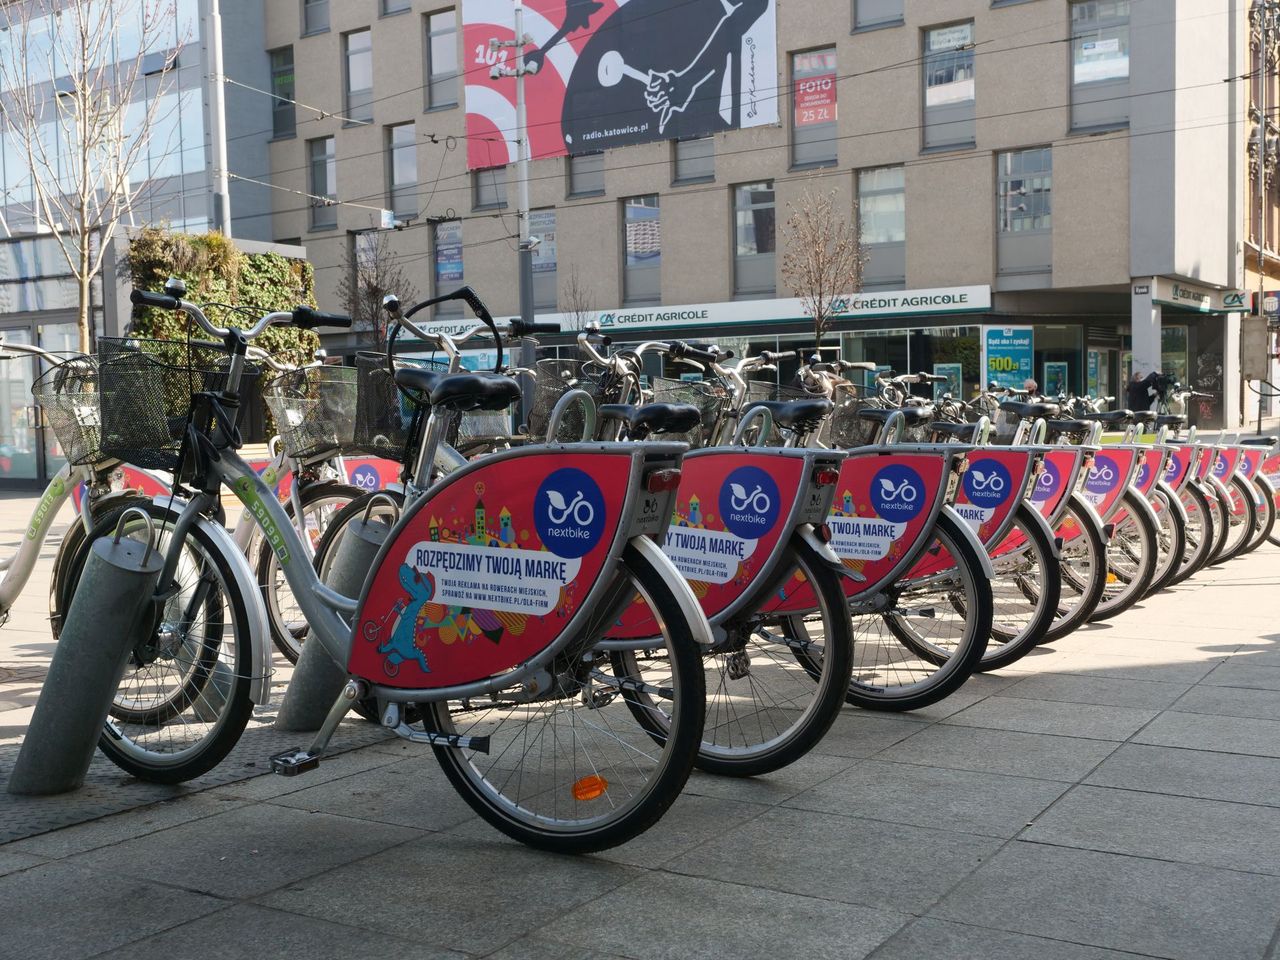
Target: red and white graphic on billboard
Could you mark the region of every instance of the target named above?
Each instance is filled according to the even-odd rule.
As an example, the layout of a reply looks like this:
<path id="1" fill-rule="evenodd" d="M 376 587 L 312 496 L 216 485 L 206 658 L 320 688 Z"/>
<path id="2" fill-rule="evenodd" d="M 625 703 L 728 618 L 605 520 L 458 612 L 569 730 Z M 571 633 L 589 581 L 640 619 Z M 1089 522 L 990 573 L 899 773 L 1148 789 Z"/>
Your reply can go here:
<path id="1" fill-rule="evenodd" d="M 793 59 L 793 124 L 796 128 L 834 122 L 837 118 L 836 55 L 832 52 L 815 52 L 795 55 Z"/>
<path id="2" fill-rule="evenodd" d="M 538 68 L 525 82 L 530 155 L 535 158 L 587 153 L 627 144 L 707 135 L 715 132 L 778 122 L 775 0 L 524 0 L 523 27 L 532 42 L 525 50 L 525 62 Z M 489 39 L 514 40 L 514 6 L 505 0 L 464 0 L 462 8 L 468 168 L 478 169 L 516 161 L 515 78 L 490 78 L 492 67 L 513 65 L 512 48 L 489 49 Z"/>

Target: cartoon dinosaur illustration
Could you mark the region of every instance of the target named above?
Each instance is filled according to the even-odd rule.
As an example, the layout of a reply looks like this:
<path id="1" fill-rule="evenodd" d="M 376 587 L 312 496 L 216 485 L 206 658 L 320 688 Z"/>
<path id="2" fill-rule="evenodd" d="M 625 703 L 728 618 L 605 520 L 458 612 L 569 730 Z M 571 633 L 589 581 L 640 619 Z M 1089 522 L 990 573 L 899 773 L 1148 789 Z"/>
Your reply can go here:
<path id="1" fill-rule="evenodd" d="M 423 673 L 431 673 L 425 652 L 415 641 L 425 607 L 430 604 L 435 592 L 434 579 L 429 573 L 422 574 L 407 564 L 403 564 L 399 571 L 400 582 L 409 595 L 409 599 L 398 603 L 401 609 L 401 614 L 389 638 L 376 648 L 377 652 L 385 655 L 384 670 L 391 677 L 398 673 L 400 664 L 409 660 L 416 661 Z"/>

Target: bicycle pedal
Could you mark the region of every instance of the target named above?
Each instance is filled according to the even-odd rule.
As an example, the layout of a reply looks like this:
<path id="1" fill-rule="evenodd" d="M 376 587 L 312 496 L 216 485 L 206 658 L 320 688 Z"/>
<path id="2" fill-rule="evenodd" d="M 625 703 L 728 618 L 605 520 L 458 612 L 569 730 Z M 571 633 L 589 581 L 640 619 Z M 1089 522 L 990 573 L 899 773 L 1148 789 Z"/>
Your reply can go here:
<path id="1" fill-rule="evenodd" d="M 295 747 L 269 757 L 272 773 L 283 776 L 294 776 L 318 768 L 320 761 L 320 755 L 311 753 L 301 748 Z"/>

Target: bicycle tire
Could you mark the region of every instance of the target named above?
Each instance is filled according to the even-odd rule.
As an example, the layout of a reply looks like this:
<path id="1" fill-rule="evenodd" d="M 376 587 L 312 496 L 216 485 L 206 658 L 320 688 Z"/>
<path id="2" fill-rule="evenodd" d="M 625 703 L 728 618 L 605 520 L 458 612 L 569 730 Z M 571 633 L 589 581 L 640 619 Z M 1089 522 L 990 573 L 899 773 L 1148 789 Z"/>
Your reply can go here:
<path id="1" fill-rule="evenodd" d="M 939 516 L 926 550 L 946 549 L 956 562 L 952 593 L 957 590 L 965 596 L 960 633 L 949 648 L 926 642 L 902 625 L 908 614 L 854 613 L 854 665 L 846 703 L 871 710 L 900 711 L 919 709 L 942 699 L 960 687 L 973 672 L 981 658 L 991 632 L 993 604 L 990 584 L 986 577 L 984 558 L 963 521 L 944 510 Z M 926 598 L 914 595 L 910 581 L 899 581 L 886 589 L 885 602 L 898 607 L 905 596 L 908 603 Z"/>
<path id="2" fill-rule="evenodd" d="M 1213 565 L 1221 564 L 1240 555 L 1252 537 L 1256 521 L 1256 511 L 1251 492 L 1247 486 L 1246 481 L 1237 474 L 1233 474 L 1224 484 L 1229 498 L 1223 505 L 1223 512 L 1226 516 L 1227 528 L 1220 548 L 1211 561 Z"/>
<path id="3" fill-rule="evenodd" d="M 1208 562 L 1217 541 L 1217 534 L 1214 508 L 1201 488 L 1195 482 L 1187 483 L 1178 493 L 1187 517 L 1187 525 L 1184 531 L 1184 552 L 1180 564 L 1170 579 L 1169 585 L 1178 585 L 1192 576 Z"/>
<path id="4" fill-rule="evenodd" d="M 1154 575 L 1157 546 L 1155 525 L 1143 508 L 1145 503 L 1136 491 L 1128 488 L 1121 497 L 1125 515 L 1121 520 L 1114 523 L 1112 535 L 1107 545 L 1107 582 L 1103 596 L 1089 621 L 1096 622 L 1112 618 L 1130 608 L 1146 594 Z"/>
<path id="5" fill-rule="evenodd" d="M 781 565 L 792 572 L 797 569 L 815 588 L 818 605 L 814 613 L 803 616 L 756 616 L 748 610 L 726 625 L 725 636 L 738 635 L 734 649 L 703 654 L 706 715 L 696 766 L 705 772 L 728 776 L 754 776 L 780 769 L 801 758 L 823 738 L 842 709 L 852 667 L 853 633 L 839 576 L 808 543 L 796 535 L 787 547 L 794 559 L 784 558 Z M 628 700 L 636 720 L 655 738 L 668 734 L 657 722 L 660 714 L 637 694 Z M 614 654 L 620 670 L 639 672 L 632 652 Z M 798 711 L 794 721 L 780 728 L 776 719 Z M 813 640 L 810 624 L 821 630 L 820 639 Z M 798 661 L 804 672 L 793 669 Z M 771 594 L 761 602 L 773 602 Z"/>
<path id="6" fill-rule="evenodd" d="M 142 673 L 163 658 L 142 664 L 135 648 L 99 740 L 99 750 L 117 766 L 139 779 L 168 784 L 182 783 L 212 770 L 238 742 L 253 710 L 249 692 L 251 668 L 249 601 L 241 593 L 232 567 L 245 561 L 239 553 L 220 544 L 198 522 L 189 529 L 179 570 L 179 599 L 185 594 L 187 583 L 211 577 L 218 593 L 210 595 L 205 603 L 221 602 L 222 614 L 199 642 L 202 651 L 217 643 L 217 665 L 183 682 L 179 693 L 168 696 L 167 716 L 163 723 L 134 722 L 121 716 L 120 700 L 130 689 L 144 693 L 155 681 L 153 672 Z M 80 546 L 84 556 L 97 537 L 114 534 L 120 514 L 131 506 L 108 512 Z M 149 501 L 141 505 L 156 522 L 162 538 L 175 517 L 172 510 Z M 77 556 L 68 572 L 68 589 L 73 591 L 85 558 Z M 159 621 L 151 635 L 151 643 L 159 648 L 164 642 L 166 621 Z M 137 535 L 146 527 L 125 522 L 124 536 Z M 192 681 L 200 687 L 193 692 L 189 687 Z"/>
<path id="7" fill-rule="evenodd" d="M 290 662 L 296 664 L 308 631 L 307 625 L 296 605 L 275 553 L 265 538 L 258 537 L 256 546 L 255 571 L 268 616 L 268 622 L 274 645 Z M 312 535 L 309 515 L 314 509 L 341 501 L 343 505 L 367 494 L 360 487 L 337 481 L 323 481 L 305 485 L 300 495 L 308 535 L 314 536 L 313 549 L 318 542 L 328 521 L 336 519 L 337 511 L 318 519 L 317 528 Z M 292 521 L 294 509 L 292 497 L 283 503 L 283 507 Z"/>
<path id="8" fill-rule="evenodd" d="M 668 674 L 661 689 L 670 694 L 664 722 L 670 734 L 660 744 L 633 719 L 633 705 L 622 681 L 629 678 L 602 674 L 601 686 L 611 690 L 597 699 L 589 686 L 582 690 L 564 690 L 554 699 L 505 705 L 500 693 L 481 702 L 439 702 L 421 705 L 435 731 L 466 736 L 481 730 L 492 739 L 487 754 L 457 746 L 436 745 L 432 748 L 449 781 L 478 815 L 509 837 L 539 849 L 574 854 L 597 852 L 630 840 L 656 823 L 678 796 L 694 764 L 702 735 L 705 687 L 699 645 L 685 618 L 685 608 L 668 578 L 679 575 L 653 564 L 635 545 L 626 546 L 622 562 L 636 593 L 652 610 L 664 632 L 656 661 Z M 622 764 L 604 763 L 601 757 L 579 757 L 578 750 L 615 738 L 625 759 Z M 591 723 L 574 719 L 571 730 L 563 729 L 558 717 L 560 709 L 590 711 Z M 561 816 L 560 800 L 566 780 L 574 787 L 564 797 L 567 812 L 584 803 L 583 817 L 573 820 Z M 592 659 L 592 676 L 603 668 L 616 669 L 613 657 L 598 650 Z M 609 796 L 614 786 L 627 787 L 625 778 L 642 780 L 628 797 Z M 553 755 L 550 775 L 525 769 L 525 761 L 543 764 L 549 752 Z M 645 776 L 640 763 L 655 746 L 659 752 L 650 775 Z M 476 726 L 458 729 L 457 718 L 466 713 L 477 713 Z M 513 728 L 504 732 L 505 717 L 493 722 L 492 714 L 510 714 Z M 572 754 L 565 768 L 557 758 L 566 744 Z M 551 701 L 553 713 L 539 713 L 537 707 Z M 576 791 L 584 782 L 604 790 Z M 504 762 L 521 765 L 518 771 L 499 767 Z M 487 757 L 493 761 L 487 769 L 480 768 Z M 520 749 L 503 748 L 519 743 Z"/>
<path id="9" fill-rule="evenodd" d="M 1014 521 L 1006 540 L 1016 532 L 1027 542 L 1007 557 L 992 556 L 993 621 L 991 637 L 975 670 L 985 672 L 1005 667 L 1019 660 L 1042 642 L 1057 613 L 1061 592 L 1061 571 L 1052 540 L 1032 514 L 1034 509 L 1024 501 L 1016 508 Z"/>
<path id="10" fill-rule="evenodd" d="M 1262 502 L 1260 508 L 1255 502 L 1255 522 L 1254 533 L 1242 551 L 1240 555 L 1251 553 L 1269 539 L 1276 522 L 1276 506 L 1268 483 L 1258 475 L 1246 482 L 1254 486 Z"/>
<path id="11" fill-rule="evenodd" d="M 1078 494 L 1073 493 L 1058 530 L 1069 520 L 1078 526 L 1081 534 L 1063 541 L 1060 559 L 1060 596 L 1057 614 L 1046 632 L 1042 643 L 1052 642 L 1066 636 L 1088 620 L 1102 598 L 1106 585 L 1106 547 L 1103 529 L 1094 512 L 1086 507 Z"/>
<path id="12" fill-rule="evenodd" d="M 1171 491 L 1162 490 L 1158 484 L 1151 497 L 1151 504 L 1157 515 L 1157 560 L 1151 584 L 1147 591 L 1147 596 L 1155 594 L 1169 585 L 1180 564 L 1185 551 L 1186 529 L 1181 513 L 1171 506 Z"/>

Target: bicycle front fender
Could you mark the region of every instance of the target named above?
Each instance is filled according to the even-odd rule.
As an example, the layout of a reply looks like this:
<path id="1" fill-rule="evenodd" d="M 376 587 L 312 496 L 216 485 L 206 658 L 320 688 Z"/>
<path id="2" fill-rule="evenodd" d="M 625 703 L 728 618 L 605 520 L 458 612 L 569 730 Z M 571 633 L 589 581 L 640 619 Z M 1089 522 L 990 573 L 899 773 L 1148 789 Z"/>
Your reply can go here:
<path id="1" fill-rule="evenodd" d="M 226 528 L 202 515 L 194 524 L 207 534 L 216 548 L 222 552 L 240 593 L 247 603 L 245 613 L 249 630 L 251 672 L 249 694 L 250 700 L 259 707 L 270 704 L 272 669 L 272 643 L 270 639 L 267 613 L 261 590 L 240 549 Z M 172 506 L 176 516 L 187 505 L 187 501 L 175 496 L 154 497 L 156 503 L 162 506 Z"/>

